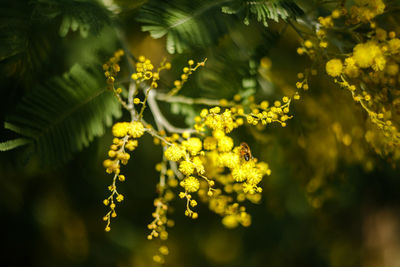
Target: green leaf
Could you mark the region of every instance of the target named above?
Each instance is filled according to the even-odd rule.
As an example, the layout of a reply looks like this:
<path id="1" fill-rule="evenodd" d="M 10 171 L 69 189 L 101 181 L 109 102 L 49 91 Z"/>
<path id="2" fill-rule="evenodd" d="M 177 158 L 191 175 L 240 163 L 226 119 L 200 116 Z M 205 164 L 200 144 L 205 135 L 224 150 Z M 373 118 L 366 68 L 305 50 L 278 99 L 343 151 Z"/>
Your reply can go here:
<path id="1" fill-rule="evenodd" d="M 221 8 L 223 13 L 232 14 L 237 14 L 240 16 L 244 16 L 243 21 L 244 25 L 249 25 L 250 21 L 250 17 L 255 17 L 258 22 L 262 22 L 264 26 L 268 27 L 268 20 L 278 21 L 280 18 L 285 20 L 289 17 L 295 17 L 303 14 L 303 12 L 293 1 L 283 0 L 272 0 L 268 1 L 264 0 L 249 0 L 245 1 L 241 0 L 233 0 L 226 5 Z"/>
<path id="2" fill-rule="evenodd" d="M 31 140 L 24 138 L 19 138 L 15 139 L 0 143 L 0 151 L 6 151 L 11 150 L 24 145 L 31 143 Z"/>
<path id="3" fill-rule="evenodd" d="M 70 158 L 74 152 L 79 151 L 89 144 L 95 137 L 103 135 L 105 127 L 111 125 L 114 117 L 119 117 L 121 113 L 120 106 L 111 93 L 107 90 L 99 68 L 95 70 L 85 69 L 79 65 L 74 65 L 69 72 L 61 76 L 55 77 L 34 89 L 22 100 L 13 113 L 6 118 L 6 127 L 32 140 L 36 151 L 43 163 L 51 164 L 64 162 Z"/>
<path id="4" fill-rule="evenodd" d="M 79 30 L 82 37 L 87 37 L 89 33 L 97 35 L 105 25 L 110 24 L 110 14 L 107 9 L 96 1 L 92 0 L 37 0 L 34 11 L 34 15 L 35 17 L 51 19 L 61 15 L 62 17 L 62 21 L 59 32 L 61 37 L 65 37 L 71 29 L 72 32 Z"/>
<path id="5" fill-rule="evenodd" d="M 42 25 L 37 21 L 32 18 L 32 6 L 20 1 L 12 1 L 0 9 L 0 70 L 4 77 L 11 76 L 15 76 L 22 81 L 28 80 L 36 73 L 42 69 L 49 57 L 50 52 L 52 51 L 51 42 L 51 33 L 47 32 L 50 28 L 43 28 L 48 25 Z"/>
<path id="6" fill-rule="evenodd" d="M 220 12 L 221 6 L 228 0 L 203 0 L 181 1 L 169 1 L 151 0 L 141 8 L 137 21 L 143 22 L 142 31 L 149 31 L 152 37 L 157 39 L 166 36 L 166 44 L 168 52 L 172 54 L 176 52 L 181 53 L 190 48 L 201 47 L 205 47 L 210 44 L 215 43 L 223 34 L 227 32 L 227 26 L 230 22 L 229 16 L 225 16 Z"/>

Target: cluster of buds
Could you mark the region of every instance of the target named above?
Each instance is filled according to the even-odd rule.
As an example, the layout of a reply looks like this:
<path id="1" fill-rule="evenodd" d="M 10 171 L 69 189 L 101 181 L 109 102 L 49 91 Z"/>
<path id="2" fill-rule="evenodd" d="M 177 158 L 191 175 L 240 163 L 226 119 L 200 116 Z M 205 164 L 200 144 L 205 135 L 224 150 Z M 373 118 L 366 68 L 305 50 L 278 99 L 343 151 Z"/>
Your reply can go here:
<path id="1" fill-rule="evenodd" d="M 107 223 L 105 230 L 109 232 L 111 219 L 117 216 L 115 209 L 116 205 L 114 201 L 121 202 L 124 198 L 122 194 L 118 193 L 116 183 L 118 179 L 121 182 L 125 181 L 125 176 L 120 172 L 121 164 L 125 166 L 130 158 L 130 154 L 126 151 L 133 151 L 138 145 L 138 141 L 135 139 L 141 137 L 144 133 L 145 129 L 142 123 L 137 121 L 133 122 L 120 122 L 115 124 L 112 129 L 112 132 L 114 136 L 113 142 L 108 153 L 109 159 L 104 160 L 103 164 L 108 174 L 114 173 L 113 183 L 108 188 L 111 193 L 108 198 L 103 201 L 104 205 L 109 206 L 110 210 L 103 218 Z"/>
<path id="2" fill-rule="evenodd" d="M 117 74 L 120 72 L 120 67 L 118 63 L 119 62 L 121 57 L 124 55 L 124 51 L 121 49 L 115 52 L 113 57 L 112 57 L 104 64 L 103 65 L 104 74 L 107 80 L 108 88 L 110 90 L 114 90 L 114 85 Z"/>

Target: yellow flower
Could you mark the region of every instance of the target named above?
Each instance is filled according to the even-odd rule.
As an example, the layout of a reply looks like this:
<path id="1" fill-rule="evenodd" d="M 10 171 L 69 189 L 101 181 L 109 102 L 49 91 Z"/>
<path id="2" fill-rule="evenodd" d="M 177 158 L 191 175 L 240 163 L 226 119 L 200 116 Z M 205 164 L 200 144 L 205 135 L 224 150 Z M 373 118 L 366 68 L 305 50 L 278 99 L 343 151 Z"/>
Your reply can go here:
<path id="1" fill-rule="evenodd" d="M 217 140 L 213 137 L 208 136 L 204 139 L 203 143 L 204 149 L 208 150 L 212 150 L 216 149 L 217 144 Z"/>
<path id="2" fill-rule="evenodd" d="M 167 247 L 164 245 L 159 248 L 160 253 L 164 255 L 168 255 L 169 253 L 168 247 Z"/>
<path id="3" fill-rule="evenodd" d="M 213 130 L 213 135 L 216 139 L 220 139 L 224 137 L 225 135 L 225 133 L 221 130 L 215 130 L 214 132 Z"/>
<path id="4" fill-rule="evenodd" d="M 185 155 L 185 151 L 182 147 L 175 144 L 174 144 L 167 148 L 167 149 L 164 153 L 165 157 L 169 160 L 175 161 L 179 161 Z"/>
<path id="5" fill-rule="evenodd" d="M 115 137 L 123 137 L 127 135 L 128 130 L 129 122 L 119 122 L 115 124 L 114 124 L 112 128 L 112 132 Z"/>
<path id="6" fill-rule="evenodd" d="M 142 123 L 138 121 L 134 121 L 129 125 L 128 132 L 133 138 L 137 138 L 141 137 L 144 133 L 144 127 Z"/>
<path id="7" fill-rule="evenodd" d="M 181 182 L 181 186 L 189 193 L 198 191 L 199 187 L 200 187 L 200 183 L 198 179 L 192 176 L 191 176 L 187 178 L 186 178 Z"/>
<path id="8" fill-rule="evenodd" d="M 228 136 L 224 136 L 218 140 L 218 149 L 223 152 L 227 152 L 232 150 L 234 144 L 232 138 Z"/>
<path id="9" fill-rule="evenodd" d="M 393 54 L 395 54 L 399 53 L 400 49 L 400 39 L 396 38 L 389 40 L 388 44 L 389 46 L 389 48 Z"/>
<path id="10" fill-rule="evenodd" d="M 204 118 L 208 115 L 208 110 L 207 109 L 203 109 L 200 113 L 200 115 L 203 119 Z"/>
<path id="11" fill-rule="evenodd" d="M 383 29 L 381 28 L 377 28 L 376 31 L 376 38 L 381 41 L 382 41 L 386 40 L 387 36 L 387 32 Z"/>
<path id="12" fill-rule="evenodd" d="M 256 189 L 255 189 L 253 184 L 243 183 L 243 192 L 245 193 L 252 194 L 256 193 Z"/>
<path id="13" fill-rule="evenodd" d="M 221 153 L 219 156 L 219 163 L 223 166 L 232 169 L 239 165 L 240 161 L 239 155 L 236 153 L 229 152 L 227 153 Z"/>
<path id="14" fill-rule="evenodd" d="M 196 155 L 202 148 L 202 143 L 200 139 L 196 137 L 193 137 L 183 143 L 186 148 L 192 155 Z"/>
<path id="15" fill-rule="evenodd" d="M 333 77 L 337 77 L 337 76 L 341 75 L 343 69 L 343 65 L 340 59 L 332 59 L 326 63 L 326 70 L 327 74 Z"/>
<path id="16" fill-rule="evenodd" d="M 239 182 L 243 182 L 247 177 L 247 173 L 246 169 L 239 166 L 232 170 L 232 177 L 233 177 L 235 181 Z"/>
<path id="17" fill-rule="evenodd" d="M 228 228 L 236 228 L 239 224 L 239 223 L 235 215 L 228 215 L 224 217 L 223 216 L 222 223 L 223 225 Z"/>
<path id="18" fill-rule="evenodd" d="M 256 168 L 250 168 L 248 171 L 247 182 L 252 185 L 255 185 L 259 183 L 262 179 L 262 175 L 260 171 Z"/>
<path id="19" fill-rule="evenodd" d="M 356 63 L 359 67 L 363 68 L 367 68 L 372 66 L 375 62 L 376 58 L 382 57 L 382 52 L 379 47 L 375 42 L 371 41 L 368 41 L 370 42 L 358 44 L 354 47 L 353 52 L 353 56 Z"/>
<path id="20" fill-rule="evenodd" d="M 192 160 L 196 170 L 199 174 L 203 174 L 205 171 L 205 169 L 203 163 L 199 157 L 194 157 Z"/>
<path id="21" fill-rule="evenodd" d="M 375 57 L 375 61 L 373 65 L 372 64 L 372 68 L 376 71 L 380 71 L 384 70 L 386 65 L 386 61 L 385 57 L 381 56 L 376 58 Z"/>
<path id="22" fill-rule="evenodd" d="M 358 77 L 359 73 L 359 69 L 357 66 L 355 61 L 353 57 L 349 57 L 345 59 L 345 64 L 344 73 L 348 76 L 352 78 Z"/>
<path id="23" fill-rule="evenodd" d="M 382 0 L 357 0 L 355 1 L 356 5 L 351 7 L 350 12 L 352 18 L 356 20 L 355 22 L 362 21 L 362 22 L 366 22 L 371 20 L 378 15 L 383 13 L 385 8 L 385 5 Z"/>
<path id="24" fill-rule="evenodd" d="M 185 175 L 189 175 L 193 174 L 194 168 L 194 164 L 192 162 L 186 161 L 182 161 L 179 166 L 179 171 L 183 173 Z"/>
<path id="25" fill-rule="evenodd" d="M 397 75 L 397 74 L 399 71 L 399 65 L 395 63 L 391 63 L 389 64 L 388 64 L 386 68 L 386 72 L 390 75 L 393 76 Z"/>
<path id="26" fill-rule="evenodd" d="M 308 48 L 311 48 L 313 45 L 311 41 L 310 40 L 306 40 L 304 43 L 304 46 Z"/>

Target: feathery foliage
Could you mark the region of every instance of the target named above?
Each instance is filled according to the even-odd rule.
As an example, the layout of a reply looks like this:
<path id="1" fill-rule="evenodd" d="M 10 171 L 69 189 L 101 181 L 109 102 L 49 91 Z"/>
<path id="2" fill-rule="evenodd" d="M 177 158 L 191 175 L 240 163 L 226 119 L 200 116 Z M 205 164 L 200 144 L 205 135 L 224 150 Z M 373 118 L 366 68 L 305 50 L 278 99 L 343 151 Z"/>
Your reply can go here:
<path id="1" fill-rule="evenodd" d="M 277 22 L 280 18 L 285 20 L 289 17 L 295 17 L 303 14 L 302 10 L 292 1 L 272 0 L 268 1 L 264 0 L 252 0 L 246 1 L 236 0 L 230 2 L 222 7 L 222 12 L 229 14 L 236 14 L 241 15 L 245 14 L 243 21 L 248 26 L 250 22 L 250 17 L 256 17 L 257 21 L 262 22 L 264 26 L 268 26 L 267 20 L 273 20 Z"/>
<path id="2" fill-rule="evenodd" d="M 79 31 L 82 37 L 87 37 L 89 33 L 94 34 L 98 34 L 105 25 L 110 23 L 110 15 L 108 11 L 96 1 L 90 0 L 37 0 L 33 16 L 38 17 L 42 17 L 46 19 L 52 19 L 62 15 L 62 21 L 60 27 L 59 34 L 63 37 L 67 35 L 70 30 L 74 32 L 79 29 Z"/>
<path id="3" fill-rule="evenodd" d="M 246 13 L 244 21 L 248 26 L 250 14 L 256 16 L 257 20 L 268 26 L 267 19 L 278 21 L 279 18 L 286 19 L 290 16 L 294 17 L 302 14 L 302 10 L 294 3 L 290 1 L 234 1 L 230 0 L 208 1 L 162 1 L 152 0 L 142 7 L 139 14 L 138 21 L 144 24 L 141 29 L 144 31 L 149 31 L 152 37 L 157 39 L 166 36 L 166 44 L 168 52 L 172 54 L 176 52 L 181 53 L 190 48 L 205 47 L 211 44 L 215 44 L 218 39 L 237 25 L 236 20 L 225 15 L 223 13 L 240 15 Z"/>
<path id="4" fill-rule="evenodd" d="M 12 114 L 6 118 L 5 127 L 31 140 L 36 151 L 44 163 L 55 163 L 68 160 L 73 152 L 77 152 L 90 143 L 95 137 L 103 134 L 105 126 L 110 126 L 113 117 L 119 117 L 121 113 L 119 106 L 112 94 L 108 92 L 104 84 L 99 83 L 101 77 L 98 71 L 84 69 L 79 65 L 74 65 L 69 72 L 60 77 L 56 77 L 31 91 L 20 103 Z M 23 141 L 15 141 L 1 144 L 1 148 L 10 149 L 18 145 L 23 145 Z"/>
<path id="5" fill-rule="evenodd" d="M 204 47 L 217 41 L 223 34 L 227 32 L 227 28 L 229 24 L 229 17 L 222 15 L 220 11 L 221 5 L 227 1 L 220 0 L 214 1 L 207 0 L 181 1 L 155 1 L 150 1 L 141 8 L 138 21 L 144 24 L 141 29 L 144 31 L 149 31 L 153 38 L 160 38 L 166 35 L 166 44 L 168 52 L 172 54 L 176 52 L 181 53 L 189 48 L 196 47 Z"/>

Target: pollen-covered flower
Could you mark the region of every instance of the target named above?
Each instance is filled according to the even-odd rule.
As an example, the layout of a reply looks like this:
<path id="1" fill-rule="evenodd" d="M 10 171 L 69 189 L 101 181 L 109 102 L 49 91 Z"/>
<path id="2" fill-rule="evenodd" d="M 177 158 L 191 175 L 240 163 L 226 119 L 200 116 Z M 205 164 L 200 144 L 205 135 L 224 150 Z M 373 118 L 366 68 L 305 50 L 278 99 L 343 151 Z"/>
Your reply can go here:
<path id="1" fill-rule="evenodd" d="M 348 76 L 352 78 L 358 77 L 359 75 L 359 69 L 353 57 L 349 57 L 345 59 L 345 66 L 343 72 Z"/>
<path id="2" fill-rule="evenodd" d="M 232 170 L 232 176 L 236 182 L 241 182 L 245 181 L 247 177 L 247 173 L 246 169 L 241 167 L 242 166 L 238 166 Z"/>
<path id="3" fill-rule="evenodd" d="M 251 184 L 252 185 L 257 185 L 262 179 L 262 175 L 260 171 L 256 168 L 249 168 L 247 172 L 248 172 L 247 177 L 247 183 Z"/>
<path id="4" fill-rule="evenodd" d="M 378 15 L 382 14 L 384 12 L 385 6 L 383 0 L 356 0 L 355 3 L 356 5 L 352 6 L 350 10 L 351 17 L 356 21 L 353 22 L 358 23 L 359 21 L 363 22 L 366 22 L 371 20 Z"/>
<path id="5" fill-rule="evenodd" d="M 239 165 L 240 161 L 239 155 L 236 153 L 229 152 L 227 153 L 221 153 L 219 157 L 219 163 L 224 167 L 228 167 L 228 168 L 232 169 Z"/>
<path id="6" fill-rule="evenodd" d="M 202 143 L 200 139 L 196 137 L 193 137 L 183 143 L 186 148 L 192 155 L 196 155 L 202 148 Z"/>
<path id="7" fill-rule="evenodd" d="M 333 77 L 336 77 L 341 75 L 343 69 L 343 65 L 340 59 L 330 59 L 326 64 L 326 70 L 327 74 Z"/>
<path id="8" fill-rule="evenodd" d="M 391 52 L 391 53 L 396 54 L 400 52 L 400 39 L 396 38 L 392 39 L 388 42 L 389 48 Z"/>
<path id="9" fill-rule="evenodd" d="M 208 150 L 212 150 L 216 149 L 217 145 L 217 140 L 213 137 L 208 136 L 204 139 L 203 144 L 204 149 Z"/>
<path id="10" fill-rule="evenodd" d="M 228 136 L 224 136 L 218 140 L 218 149 L 223 152 L 227 152 L 232 150 L 234 144 L 232 138 Z"/>
<path id="11" fill-rule="evenodd" d="M 194 164 L 192 162 L 186 161 L 182 161 L 179 165 L 179 171 L 183 173 L 185 175 L 189 175 L 193 174 L 194 170 Z"/>
<path id="12" fill-rule="evenodd" d="M 129 135 L 130 135 L 134 138 L 138 138 L 142 136 L 144 133 L 144 127 L 142 123 L 138 121 L 133 121 L 135 122 L 130 123 L 128 130 Z"/>
<path id="13" fill-rule="evenodd" d="M 128 132 L 129 122 L 119 122 L 115 124 L 114 124 L 112 128 L 112 132 L 115 137 L 122 137 L 126 136 Z"/>
<path id="14" fill-rule="evenodd" d="M 378 45 L 373 41 L 369 41 L 369 42 L 358 44 L 354 47 L 353 52 L 353 56 L 356 63 L 359 67 L 363 68 L 367 68 L 372 66 L 377 58 L 382 57 L 382 52 Z"/>
<path id="15" fill-rule="evenodd" d="M 199 189 L 200 185 L 200 183 L 198 179 L 192 176 L 189 177 L 185 179 L 181 182 L 181 186 L 188 192 L 190 193 L 195 192 Z"/>
<path id="16" fill-rule="evenodd" d="M 224 131 L 220 130 L 217 130 L 213 131 L 213 136 L 217 139 L 219 140 L 220 139 L 224 137 L 225 135 Z"/>
<path id="17" fill-rule="evenodd" d="M 174 144 L 169 147 L 168 148 L 164 153 L 165 157 L 169 160 L 175 161 L 179 161 L 185 155 L 185 151 L 181 146 Z"/>

